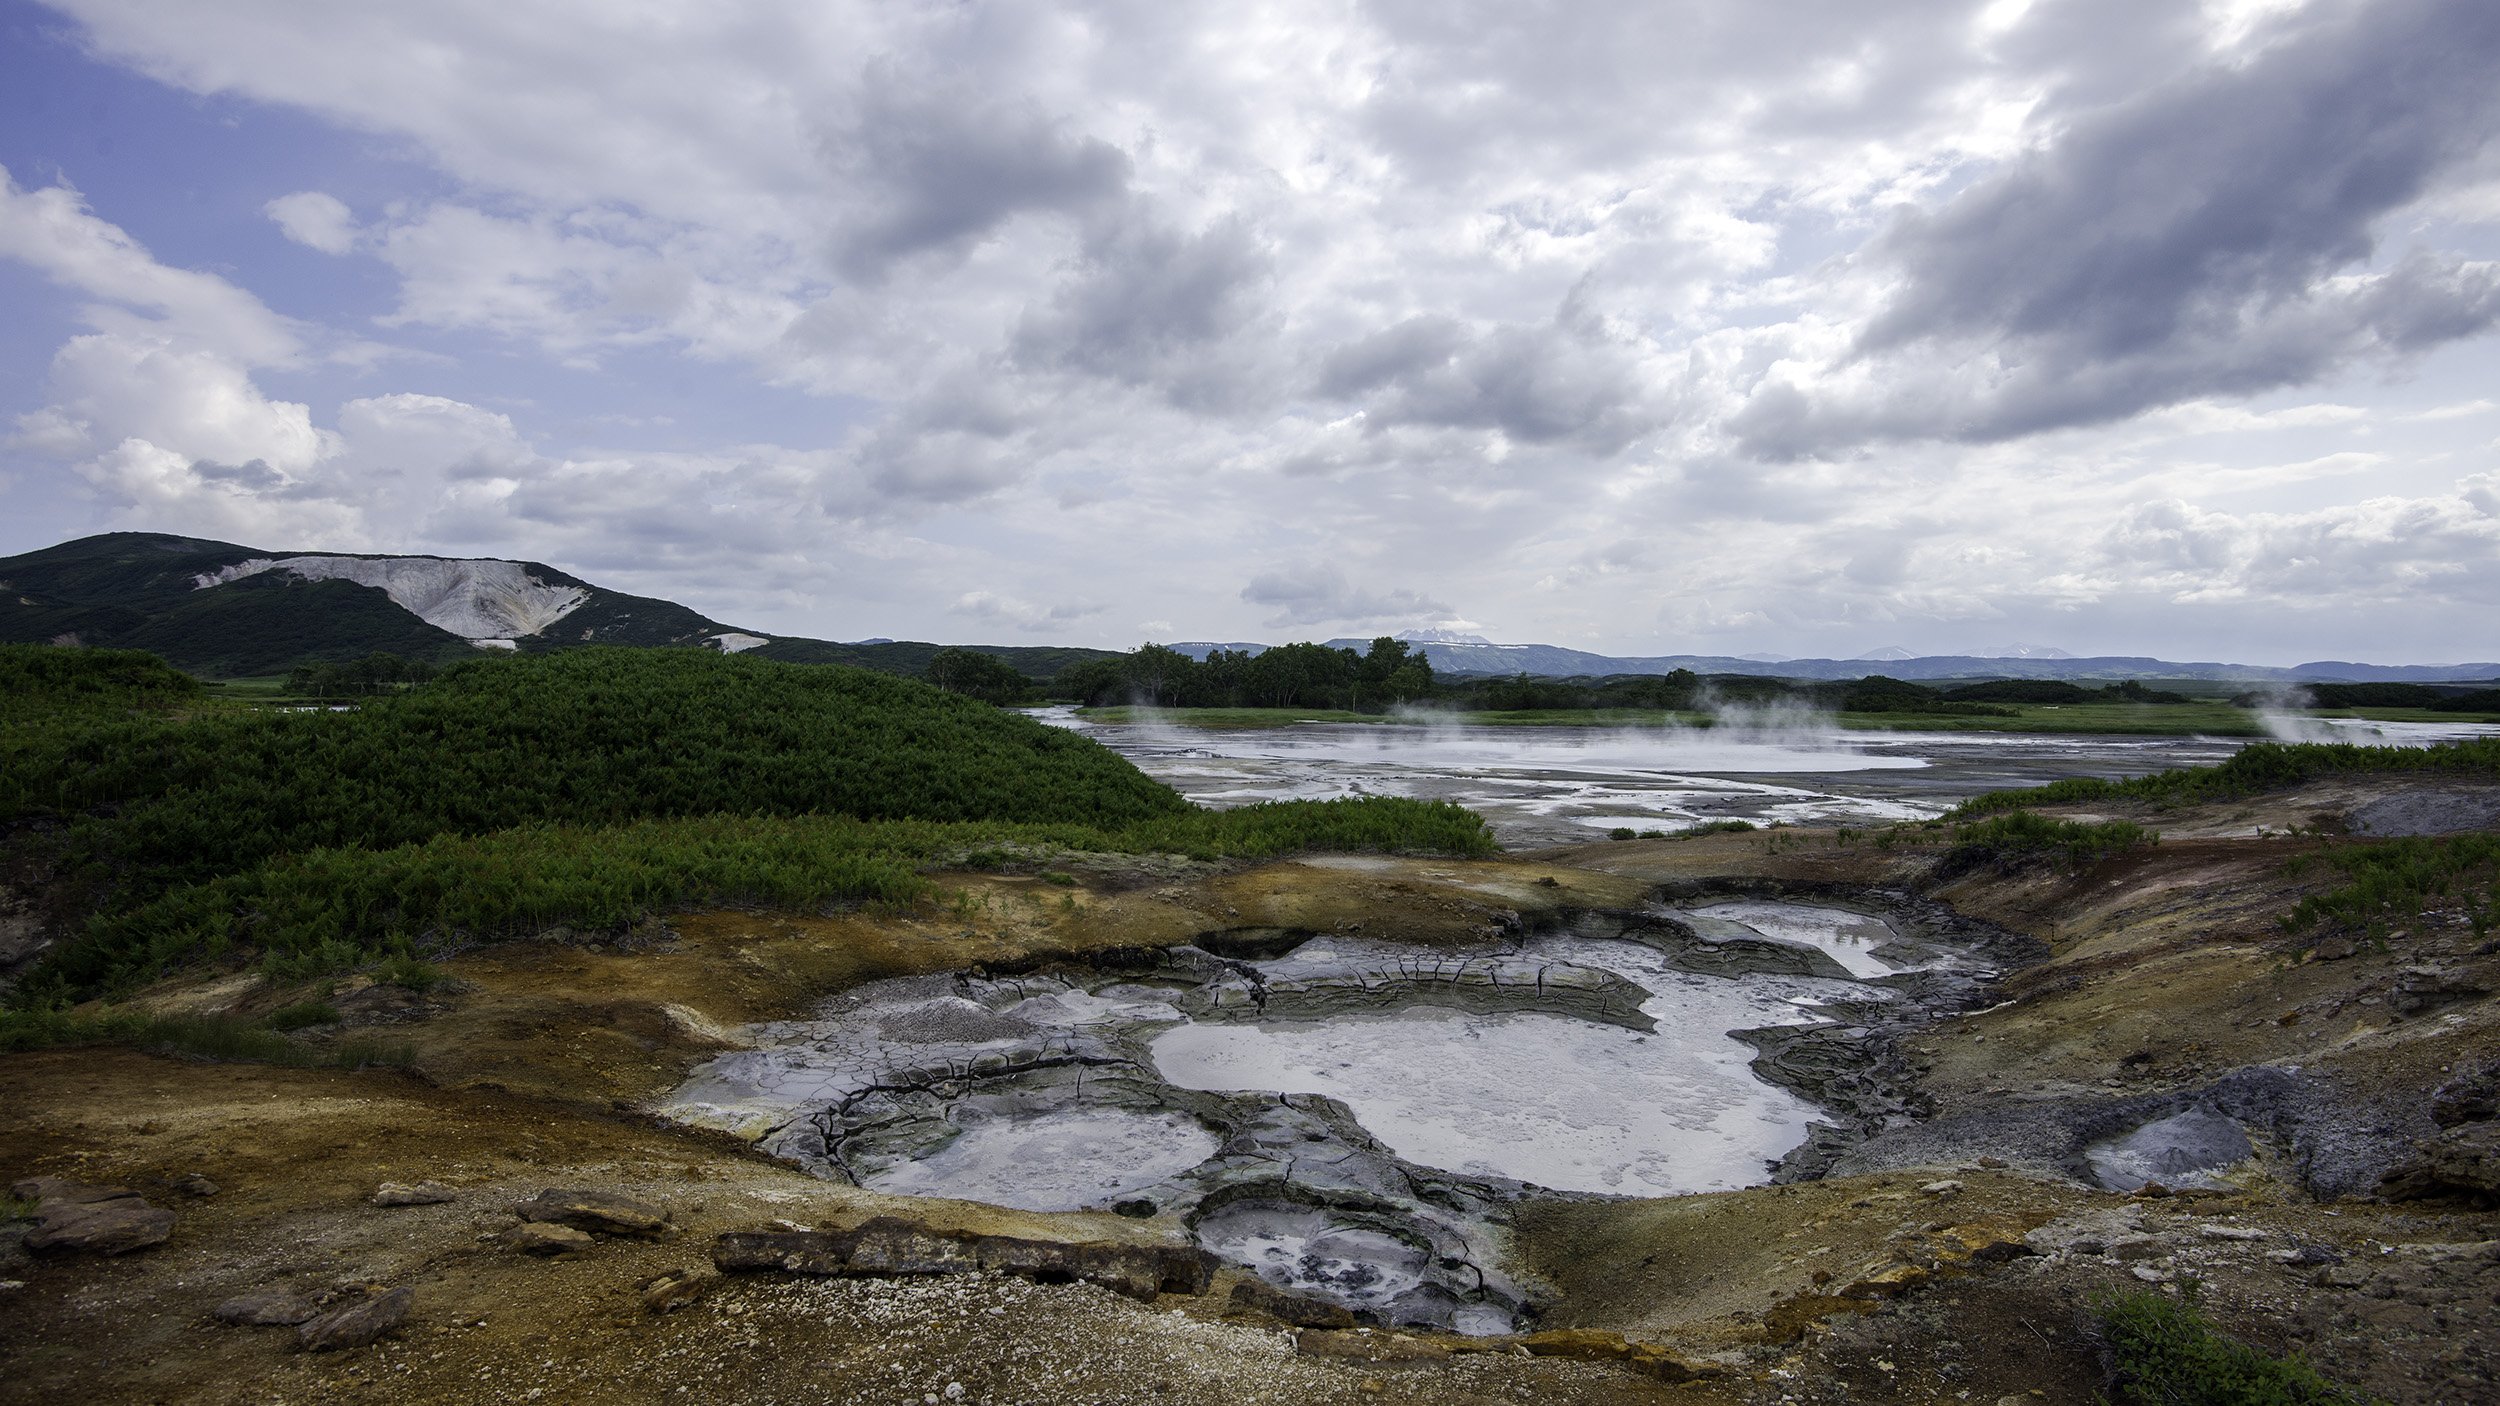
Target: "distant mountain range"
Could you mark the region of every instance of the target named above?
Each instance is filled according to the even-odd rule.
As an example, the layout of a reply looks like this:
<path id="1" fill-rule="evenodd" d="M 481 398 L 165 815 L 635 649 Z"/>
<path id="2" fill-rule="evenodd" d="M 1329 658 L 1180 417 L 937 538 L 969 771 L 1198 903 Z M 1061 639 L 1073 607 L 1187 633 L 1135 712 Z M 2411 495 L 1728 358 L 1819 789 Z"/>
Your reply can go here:
<path id="1" fill-rule="evenodd" d="M 278 674 L 305 663 L 351 661 L 377 652 L 442 662 L 488 650 L 548 650 L 591 644 L 704 647 L 793 662 L 844 663 L 905 675 L 922 674 L 941 644 L 877 639 L 845 644 L 737 628 L 668 601 L 614 592 L 540 563 L 514 560 L 275 551 L 212 540 L 150 533 L 111 533 L 0 560 L 0 642 L 54 642 L 149 650 L 188 670 L 218 678 Z M 2122 657 L 2075 657 L 2041 646 L 2008 645 L 1968 655 L 1914 656 L 1895 648 L 1848 660 L 1688 655 L 1617 657 L 1540 644 L 1495 644 L 1473 635 L 1431 630 L 1406 635 L 1440 673 L 1593 676 L 1673 672 L 1764 675 L 1803 680 L 1854 679 L 1874 671 L 1911 680 L 1998 677 L 2106 681 L 2131 678 L 2244 682 L 2381 681 L 2436 683 L 2500 679 L 2500 662 L 2396 666 L 2324 661 L 2289 668 Z M 1082 648 L 969 645 L 1040 679 L 1082 660 L 1115 657 L 1115 651 Z M 1218 647 L 1259 653 L 1266 643 L 1195 641 L 1169 646 L 1201 660 Z M 1329 645 L 1364 649 L 1369 639 L 1334 639 Z"/>
<path id="2" fill-rule="evenodd" d="M 673 602 L 611 591 L 543 564 L 529 561 L 273 551 L 218 541 L 149 533 L 112 533 L 0 560 L 0 642 L 53 642 L 149 650 L 185 669 L 219 678 L 282 674 L 303 663 L 352 661 L 377 652 L 442 662 L 490 650 L 545 650 L 596 644 L 705 647 L 790 661 L 846 663 L 898 674 L 920 674 L 941 645 L 908 640 L 844 644 L 730 627 Z M 1082 659 L 1112 657 L 1112 651 L 1056 647 L 969 646 L 1041 678 Z"/>
<path id="3" fill-rule="evenodd" d="M 1556 677 L 1662 674 L 1685 668 L 1700 674 L 1736 674 L 1806 680 L 1855 679 L 1875 672 L 1907 680 L 1994 678 L 2057 679 L 2083 682 L 2157 679 L 2260 683 L 2327 681 L 2431 683 L 2500 680 L 2500 661 L 2446 665 L 2379 665 L 2337 661 L 2307 663 L 2287 668 L 2213 662 L 2178 662 L 2138 656 L 2075 657 L 2043 646 L 2007 646 L 2004 653 L 1922 656 L 1888 650 L 1848 660 L 1692 655 L 1641 657 L 1610 656 L 1539 644 L 1460 643 L 1435 640 L 1415 642 L 1437 672 L 1448 674 L 1526 674 Z M 1200 659 L 1217 647 L 1257 653 L 1265 644 L 1184 642 L 1169 647 Z M 1341 638 L 1327 641 L 1331 646 L 1364 649 L 1369 639 Z"/>

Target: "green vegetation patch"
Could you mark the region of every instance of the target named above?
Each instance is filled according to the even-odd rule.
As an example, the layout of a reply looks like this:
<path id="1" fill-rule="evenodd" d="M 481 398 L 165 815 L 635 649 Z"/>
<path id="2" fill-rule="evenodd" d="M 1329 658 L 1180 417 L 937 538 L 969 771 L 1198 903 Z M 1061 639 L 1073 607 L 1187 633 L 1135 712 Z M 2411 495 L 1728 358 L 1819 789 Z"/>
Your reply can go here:
<path id="1" fill-rule="evenodd" d="M 2479 940 L 2500 924 L 2500 834 L 2483 832 L 2443 837 L 2410 837 L 2334 849 L 2323 854 L 2300 856 L 2286 863 L 2287 871 L 2296 878 L 2323 864 L 2340 871 L 2347 881 L 2332 890 L 2305 897 L 2282 921 L 2286 932 L 2299 933 L 2326 924 L 2357 932 L 2373 939 L 2385 938 L 2396 925 L 2415 921 L 2432 902 L 2454 896 Z"/>
<path id="2" fill-rule="evenodd" d="M 2305 743 L 2262 743 L 2250 745 L 2222 763 L 2209 767 L 2176 769 L 2125 780 L 2070 778 L 2034 788 L 1987 793 L 1962 804 L 1952 816 L 1964 820 L 2034 806 L 2138 803 L 2164 808 L 2243 798 L 2292 788 L 2325 777 L 2380 773 L 2421 774 L 2500 779 L 2500 738 L 2477 738 L 2418 748 Z"/>
<path id="3" fill-rule="evenodd" d="M 2302 1357 L 2274 1358 L 2219 1331 L 2194 1304 L 2149 1291 L 2102 1296 L 2093 1303 L 2112 1363 L 2113 1400 L 2120 1406 L 2370 1406 L 2372 1399 L 2326 1380 Z"/>
<path id="4" fill-rule="evenodd" d="M 284 855 L 339 848 L 384 848 L 539 824 L 601 825 L 659 816 L 848 814 L 870 818 L 1121 824 L 1191 811 L 1187 802 L 1091 740 L 919 684 L 848 668 L 785 665 L 695 650 L 588 649 L 467 663 L 418 689 L 340 713 L 227 713 L 184 722 L 112 720 L 34 738 L 0 762 L 0 823 L 45 812 L 72 819 L 61 854 L 81 878 L 117 898 L 143 899 Z"/>
<path id="5" fill-rule="evenodd" d="M 2084 822 L 2051 818 L 2020 810 L 1989 819 L 1954 827 L 1954 846 L 1943 859 L 1948 872 L 1984 863 L 2017 864 L 2046 857 L 2067 868 L 2080 868 L 2135 848 L 2159 843 L 2158 834 L 2129 821 Z"/>
<path id="6" fill-rule="evenodd" d="M 348 712 L 275 713 L 227 707 L 176 719 L 123 706 L 164 682 L 145 662 L 62 649 L 19 666 L 58 695 L 93 694 L 89 706 L 49 710 L 0 756 L 0 819 L 59 869 L 89 918 L 20 986 L 14 1004 L 32 1010 L 127 987 L 191 960 L 254 957 L 281 978 L 379 964 L 378 978 L 421 990 L 441 977 L 422 954 L 554 927 L 623 928 L 661 909 L 699 902 L 805 907 L 924 898 L 923 870 L 978 852 L 1167 852 L 1211 858 L 1268 856 L 1317 849 L 1485 854 L 1495 847 L 1480 817 L 1453 805 L 1377 797 L 1204 812 L 1093 741 L 923 684 L 841 667 L 790 665 L 700 651 L 584 649 L 475 662 Z"/>
<path id="7" fill-rule="evenodd" d="M 1172 853 L 1207 859 L 1272 856 L 1309 851 L 1407 851 L 1481 856 L 1495 847 L 1480 816 L 1450 803 L 1388 798 L 1351 798 L 1332 801 L 1270 803 L 1221 812 L 1196 811 L 1109 828 L 1061 823 L 875 821 L 843 816 L 670 818 L 603 827 L 530 826 L 479 836 L 447 836 L 387 849 L 326 848 L 180 888 L 131 910 L 101 916 L 52 958 L 42 977 L 61 995 L 122 987 L 195 959 L 256 951 L 269 975 L 290 980 L 380 962 L 379 977 L 423 990 L 434 976 L 413 951 L 523 935 L 559 925 L 600 930 L 625 928 L 660 910 L 687 904 L 746 904 L 803 910 L 854 902 L 906 904 L 930 895 L 923 867 L 968 856 L 973 867 L 1004 867 L 1007 846 L 1025 853 Z"/>
<path id="8" fill-rule="evenodd" d="M 275 1064 L 295 1068 L 333 1068 L 404 1067 L 414 1064 L 414 1054 L 408 1047 L 369 1039 L 313 1044 L 301 1042 L 265 1024 L 224 1016 L 163 1016 L 114 1007 L 90 1013 L 28 1008 L 0 1012 L 0 1053 L 117 1044 L 151 1052 L 208 1060 Z"/>

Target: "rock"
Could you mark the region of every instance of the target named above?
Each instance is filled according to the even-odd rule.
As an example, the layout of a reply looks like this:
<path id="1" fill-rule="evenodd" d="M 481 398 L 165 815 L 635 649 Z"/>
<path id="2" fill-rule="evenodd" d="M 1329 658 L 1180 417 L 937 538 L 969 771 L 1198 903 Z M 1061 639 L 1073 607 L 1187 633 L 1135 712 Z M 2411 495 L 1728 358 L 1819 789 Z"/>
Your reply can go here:
<path id="1" fill-rule="evenodd" d="M 2197 1227 L 2201 1238 L 2223 1241 L 2248 1242 L 2262 1241 L 2268 1238 L 2268 1232 L 2255 1228 L 2208 1224 Z"/>
<path id="2" fill-rule="evenodd" d="M 2163 1241 L 2139 1238 L 2119 1242 L 2110 1248 L 2110 1253 L 2120 1260 L 2131 1262 L 2163 1257 L 2170 1253 L 2169 1248 Z"/>
<path id="3" fill-rule="evenodd" d="M 1133 1298 L 1150 1300 L 1160 1293 L 1203 1294 L 1217 1264 L 1213 1256 L 1191 1247 L 1110 1242 L 1051 1241 L 930 1229 L 893 1217 L 877 1217 L 849 1231 L 731 1232 L 717 1238 L 713 1260 L 722 1271 L 765 1270 L 828 1276 L 884 1277 L 949 1274 L 991 1270 L 1046 1283 L 1089 1282 Z"/>
<path id="4" fill-rule="evenodd" d="M 1840 1291 L 1840 1297 L 1858 1299 L 1891 1298 L 1926 1282 L 1933 1277 L 1931 1271 L 1918 1265 L 1903 1264 L 1893 1266 L 1848 1285 Z"/>
<path id="5" fill-rule="evenodd" d="M 1234 1285 L 1229 1298 L 1235 1306 L 1259 1312 L 1293 1327 L 1342 1329 L 1356 1326 L 1357 1320 L 1349 1310 L 1337 1304 L 1288 1292 L 1257 1278 L 1248 1278 Z"/>
<path id="6" fill-rule="evenodd" d="M 306 1296 L 282 1290 L 260 1290 L 230 1298 L 216 1306 L 212 1314 L 218 1321 L 239 1326 L 292 1326 L 301 1324 L 314 1317 L 319 1310 L 317 1304 Z"/>
<path id="7" fill-rule="evenodd" d="M 1770 1342 L 1792 1342 L 1803 1336 L 1809 1327 L 1818 1325 L 1822 1319 L 1843 1313 L 1864 1314 L 1877 1312 L 1876 1305 L 1872 1301 L 1819 1293 L 1794 1295 L 1775 1304 L 1763 1317 L 1764 1333 Z"/>
<path id="8" fill-rule="evenodd" d="M 222 1190 L 218 1184 L 204 1175 L 193 1173 L 175 1179 L 171 1184 L 172 1189 L 187 1195 L 200 1198 L 214 1197 Z"/>
<path id="9" fill-rule="evenodd" d="M 1952 1179 L 1946 1179 L 1925 1184 L 1920 1189 L 1923 1195 L 1937 1198 L 1948 1197 L 1959 1193 L 1963 1188 L 1963 1181 Z"/>
<path id="10" fill-rule="evenodd" d="M 369 1199 L 371 1204 L 380 1207 L 395 1207 L 440 1204 L 454 1201 L 456 1194 L 450 1187 L 435 1181 L 428 1180 L 415 1183 L 383 1182 Z"/>
<path id="11" fill-rule="evenodd" d="M 12 1185 L 10 1194 L 16 1199 L 47 1203 L 77 1204 L 136 1197 L 138 1193 L 128 1188 L 84 1183 L 53 1177 L 39 1177 L 22 1180 Z"/>
<path id="12" fill-rule="evenodd" d="M 1715 1363 L 1693 1358 L 1656 1344 L 1626 1340 L 1618 1334 L 1589 1329 L 1554 1329 L 1505 1340 L 1533 1355 L 1618 1363 L 1670 1383 L 1689 1382 L 1722 1375 L 1725 1369 Z"/>
<path id="13" fill-rule="evenodd" d="M 2010 1228 L 1974 1224 L 1949 1227 L 1943 1234 L 1949 1242 L 1946 1258 L 1993 1264 L 2036 1255 L 2040 1252 L 2024 1238 L 2022 1232 Z"/>
<path id="14" fill-rule="evenodd" d="M 2431 1101 L 2431 1116 L 2442 1129 L 2500 1117 L 2500 1062 L 2461 1073 L 2434 1090 Z"/>
<path id="15" fill-rule="evenodd" d="M 2415 1143 L 2412 1157 L 2385 1175 L 2380 1192 L 2391 1199 L 2402 1200 L 2457 1193 L 2487 1197 L 2500 1196 L 2500 1122 L 2465 1123 Z"/>
<path id="16" fill-rule="evenodd" d="M 1341 1330 L 1307 1329 L 1295 1334 L 1296 1351 L 1302 1356 L 1381 1363 L 1445 1360 L 1452 1355 L 1449 1344 L 1401 1333 L 1381 1332 L 1365 1329 Z"/>
<path id="17" fill-rule="evenodd" d="M 654 1313 L 666 1313 L 692 1305 L 718 1283 L 721 1277 L 720 1272 L 707 1264 L 677 1269 L 647 1282 L 641 1287 L 641 1299 L 645 1308 Z"/>
<path id="18" fill-rule="evenodd" d="M 65 1251 L 117 1255 L 160 1244 L 169 1237 L 175 1218 L 171 1212 L 153 1205 L 125 1188 L 92 1186 L 46 1177 L 18 1183 L 14 1190 L 18 1197 L 37 1200 L 33 1232 L 26 1237 L 25 1246 L 33 1251 Z"/>
<path id="19" fill-rule="evenodd" d="M 2005 1158 L 1994 1156 L 1981 1156 L 1977 1161 L 1977 1165 L 1983 1169 L 2006 1169 L 2010 1164 Z"/>
<path id="20" fill-rule="evenodd" d="M 2346 960 L 2356 955 L 2357 947 L 2348 937 L 2330 937 L 2317 943 L 2309 955 L 2318 962 L 2330 962 Z"/>
<path id="21" fill-rule="evenodd" d="M 403 1286 L 305 1321 L 298 1329 L 298 1346 L 305 1351 L 320 1352 L 347 1350 L 366 1346 L 398 1329 L 407 1320 L 413 1305 L 413 1289 Z"/>
<path id="22" fill-rule="evenodd" d="M 505 1232 L 503 1238 L 508 1246 L 523 1253 L 544 1256 L 569 1253 L 589 1248 L 596 1244 L 595 1236 L 569 1226 L 550 1223 L 526 1222 Z"/>
<path id="23" fill-rule="evenodd" d="M 668 1211 L 641 1201 L 600 1191 L 573 1189 L 548 1189 L 512 1208 L 525 1222 L 563 1224 L 583 1231 L 650 1238 L 673 1231 Z"/>
<path id="24" fill-rule="evenodd" d="M 2389 1007 L 2399 1014 L 2416 1015 L 2460 1002 L 2477 999 L 2490 994 L 2488 988 L 2472 975 L 2434 967 L 2411 967 L 2400 976 L 2388 1000 Z"/>

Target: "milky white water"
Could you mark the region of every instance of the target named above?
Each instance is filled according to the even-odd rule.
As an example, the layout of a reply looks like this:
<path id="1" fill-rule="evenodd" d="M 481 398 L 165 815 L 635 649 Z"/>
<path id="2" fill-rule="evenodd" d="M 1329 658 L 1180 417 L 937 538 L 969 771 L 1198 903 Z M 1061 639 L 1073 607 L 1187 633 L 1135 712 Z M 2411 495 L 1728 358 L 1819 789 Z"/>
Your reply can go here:
<path id="1" fill-rule="evenodd" d="M 1028 1210 L 1063 1210 L 1103 1204 L 1191 1169 L 1218 1151 L 1219 1143 L 1202 1125 L 1182 1115 L 1097 1108 L 1079 1108 L 1020 1115 L 981 1116 L 955 1113 L 964 1130 L 943 1148 L 916 1160 L 897 1161 L 860 1176 L 861 1184 L 882 1192 L 967 1199 Z"/>
<path id="2" fill-rule="evenodd" d="M 1898 938 L 1899 934 L 1881 918 L 1840 909 L 1787 903 L 1741 900 L 1682 910 L 1678 913 L 1702 936 L 1755 936 L 1812 947 L 1833 957 L 1853 977 L 1870 978 L 1912 968 L 1876 956 L 1873 950 Z"/>
<path id="3" fill-rule="evenodd" d="M 1752 823 L 1875 825 L 1936 817 L 1973 794 L 2081 775 L 2117 778 L 2222 761 L 2246 743 L 2241 739 L 1990 733 L 1848 732 L 1803 717 L 1781 726 L 1619 728 L 1499 727 L 1446 723 L 1317 723 L 1262 729 L 1205 729 L 1152 723 L 1096 724 L 1058 707 L 1034 715 L 1092 736 L 1197 803 L 1221 808 L 1265 801 L 1374 794 L 1452 800 L 1483 813 L 1504 845 L 1519 847 L 1586 841 L 1616 829 L 1671 833 L 1715 820 L 1741 819 Z M 2381 745 L 2413 745 L 2500 732 L 2490 724 L 2373 723 L 2356 720 L 2303 720 L 2323 738 Z"/>
<path id="4" fill-rule="evenodd" d="M 1695 976 L 1670 969 L 1656 951 L 1632 943 L 1565 939 L 1532 944 L 1537 956 L 1614 971 L 1650 990 L 1640 1009 L 1658 1023 L 1650 1033 L 1559 1015 L 1473 1013 L 1426 1007 L 1305 1022 L 1183 1024 L 1156 1036 L 1150 1051 L 1161 1077 L 1184 1088 L 1319 1093 L 1345 1102 L 1367 1130 L 1406 1160 L 1462 1173 L 1494 1175 L 1561 1190 L 1661 1195 L 1759 1184 L 1777 1159 L 1803 1139 L 1814 1106 L 1757 1078 L 1747 1066 L 1756 1052 L 1725 1032 L 1806 1019 L 1793 998 L 1816 983 Z"/>

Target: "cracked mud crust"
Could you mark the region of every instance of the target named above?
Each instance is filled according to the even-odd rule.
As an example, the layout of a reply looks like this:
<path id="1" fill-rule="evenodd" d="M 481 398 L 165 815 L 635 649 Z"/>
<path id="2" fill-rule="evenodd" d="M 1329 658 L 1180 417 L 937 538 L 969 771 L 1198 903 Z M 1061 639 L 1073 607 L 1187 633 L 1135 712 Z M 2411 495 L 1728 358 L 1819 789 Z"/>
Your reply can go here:
<path id="1" fill-rule="evenodd" d="M 2345 783 L 2157 818 L 2164 843 L 2087 869 L 1969 873 L 1930 888 L 1934 852 L 1746 835 L 1586 846 L 1475 863 L 1374 858 L 1225 869 L 1087 870 L 1076 889 L 998 875 L 943 878 L 963 899 L 900 918 L 725 912 L 676 915 L 667 934 L 511 944 L 450 960 L 454 981 L 421 998 L 338 999 L 355 1024 L 307 1039 L 383 1034 L 415 1049 L 417 1072 L 289 1070 L 93 1049 L 0 1056 L 0 1184 L 38 1177 L 129 1189 L 176 1217 L 165 1243 L 112 1257 L 24 1249 L 28 1220 L 1 1231 L 0 1401 L 825 1402 L 1125 1402 L 2090 1402 L 2100 1377 L 2086 1303 L 2104 1290 L 2196 1291 L 2223 1328 L 2396 1402 L 2471 1401 L 2500 1370 L 2500 1190 L 2483 1184 L 2494 1100 L 2476 1081 L 2500 1056 L 2500 972 L 2463 927 L 2435 913 L 2378 949 L 2307 961 L 2274 922 L 2302 892 L 2282 868 L 2317 815 L 2347 815 L 2403 788 Z M 1170 1252 L 1186 1246 L 1176 1217 L 1032 1212 L 893 1196 L 818 1179 L 729 1137 L 665 1123 L 642 1112 L 758 1021 L 794 1018 L 861 982 L 976 969 L 1011 975 L 1099 953 L 1232 943 L 1238 961 L 1285 933 L 1357 934 L 1449 953 L 1693 893 L 1772 893 L 1930 906 L 2016 936 L 1994 985 L 1891 1032 L 1877 1116 L 1802 1181 L 1653 1201 L 1526 1196 L 1508 1209 L 1512 1270 L 1537 1288 L 1539 1338 L 1476 1340 L 1347 1328 L 1224 1267 L 1198 1292 L 1141 1297 L 990 1268 L 883 1278 L 712 1269 L 720 1235 L 853 1231 L 882 1216 L 944 1236 Z M 2243 1130 L 2253 1156 L 2213 1172 L 2210 1189 L 2104 1190 L 2087 1151 L 2193 1110 Z M 670 1229 L 535 1256 L 510 1245 L 514 1205 L 554 1188 L 594 1191 L 665 1211 Z M 302 1353 L 294 1329 L 219 1322 L 218 1306 L 251 1294 L 292 1295 L 329 1313 L 410 1289 L 406 1321 L 367 1348 Z M 234 976 L 199 976 L 150 993 L 162 1008 L 262 1014 L 305 995 Z M 373 1205 L 382 1183 L 440 1183 L 448 1201 Z"/>

